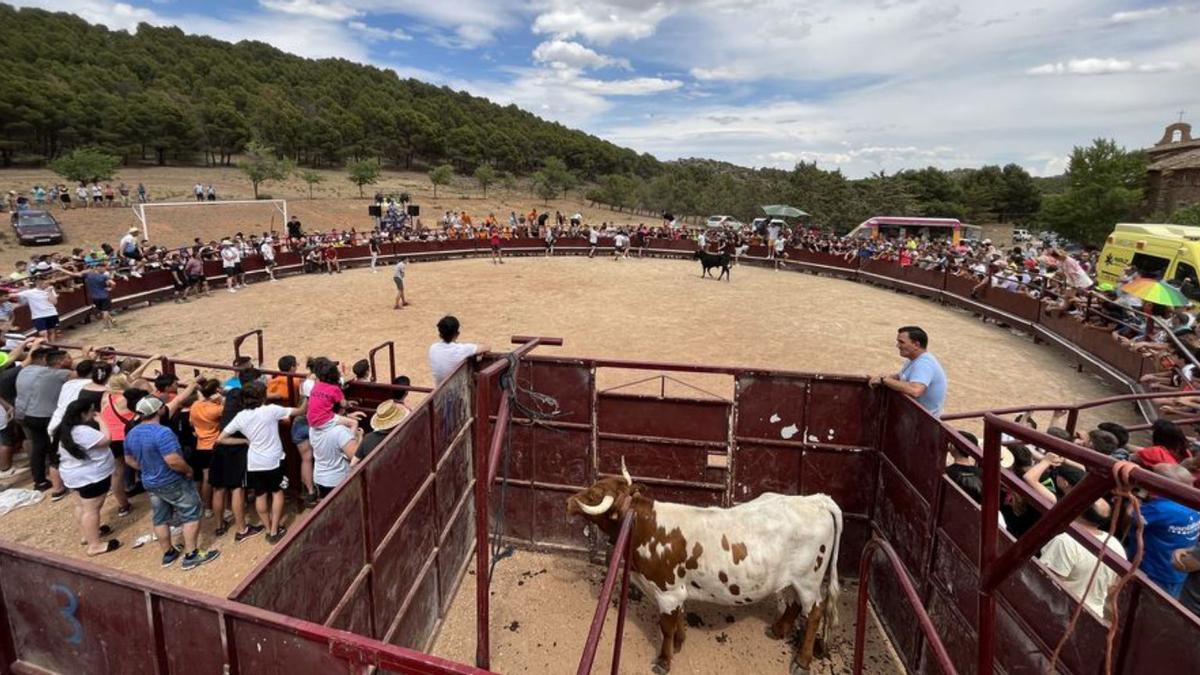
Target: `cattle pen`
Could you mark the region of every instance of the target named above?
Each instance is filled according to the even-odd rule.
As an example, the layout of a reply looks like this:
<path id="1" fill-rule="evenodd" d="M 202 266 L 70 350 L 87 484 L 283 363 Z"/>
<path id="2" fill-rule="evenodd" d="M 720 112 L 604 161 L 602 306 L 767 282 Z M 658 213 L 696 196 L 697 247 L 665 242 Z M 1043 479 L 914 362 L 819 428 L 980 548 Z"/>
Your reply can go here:
<path id="1" fill-rule="evenodd" d="M 0 673 L 366 673 L 485 673 L 492 665 L 492 637 L 507 618 L 493 613 L 493 559 L 502 546 L 608 560 L 590 622 L 570 627 L 586 638 L 574 663 L 556 663 L 551 672 L 589 672 L 598 652 L 611 652 L 612 672 L 647 672 L 650 663 L 622 661 L 622 644 L 643 636 L 628 629 L 627 521 L 614 551 L 566 515 L 566 498 L 604 475 L 620 475 L 622 461 L 653 498 L 702 506 L 734 506 L 765 492 L 830 494 L 845 514 L 839 572 L 861 581 L 856 625 L 861 638 L 868 602 L 905 670 L 912 672 L 1045 672 L 1062 637 L 1056 668 L 1067 673 L 1103 672 L 1107 626 L 1086 611 L 1069 631 L 1076 604 L 1030 556 L 1053 534 L 1064 529 L 1095 550 L 1098 544 L 1070 524 L 1085 499 L 1121 481 L 1200 507 L 1200 493 L 1139 470 L 1114 473 L 1111 460 L 983 411 L 937 420 L 905 396 L 869 387 L 864 377 L 669 363 L 554 357 L 543 348 L 561 342 L 552 338 L 514 337 L 515 351 L 468 361 L 421 402 L 410 416 L 226 598 L 215 598 L 0 541 Z M 1191 671 L 1200 661 L 1200 622 L 1138 572 L 1119 596 L 1112 665 L 1115 673 Z M 999 464 L 1001 432 L 1075 459 L 1090 468 L 1078 497 L 1050 505 Z M 474 660 L 467 664 L 429 653 L 468 575 L 474 577 Z M 1017 540 L 995 526 L 1001 484 L 1045 513 L 1038 526 Z M 945 452 L 952 443 L 984 466 L 984 502 L 978 505 L 944 475 Z M 672 373 L 701 373 L 728 381 L 729 391 L 676 393 L 668 386 Z M 962 419 L 983 420 L 983 448 L 973 445 L 952 426 Z M 632 373 L 628 386 L 598 387 L 600 370 Z M 362 383 L 355 395 L 366 403 L 386 396 L 388 386 Z M 1080 408 L 1129 404 L 1130 396 L 1072 407 L 1071 426 Z M 611 598 L 616 602 L 616 630 L 603 632 Z M 164 359 L 162 368 L 220 366 Z M 1124 561 L 1107 561 L 1118 573 L 1129 570 Z"/>

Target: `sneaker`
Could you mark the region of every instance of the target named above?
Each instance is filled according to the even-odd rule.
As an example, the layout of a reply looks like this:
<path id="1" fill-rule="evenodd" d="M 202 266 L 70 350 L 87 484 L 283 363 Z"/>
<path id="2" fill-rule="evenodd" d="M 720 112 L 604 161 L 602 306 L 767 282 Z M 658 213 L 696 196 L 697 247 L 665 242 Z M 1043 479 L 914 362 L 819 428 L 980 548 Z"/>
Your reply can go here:
<path id="1" fill-rule="evenodd" d="M 185 556 L 181 566 L 184 571 L 190 570 L 217 558 L 221 553 L 217 550 L 211 550 L 197 549 Z"/>
<path id="2" fill-rule="evenodd" d="M 312 508 L 316 506 L 318 502 L 318 493 L 314 490 L 314 491 L 305 493 L 303 498 L 305 506 L 309 508 Z"/>
<path id="3" fill-rule="evenodd" d="M 245 531 L 235 533 L 235 542 L 238 543 L 255 536 L 265 531 L 265 527 L 261 525 L 248 525 Z"/>
<path id="4" fill-rule="evenodd" d="M 36 491 L 44 492 L 50 490 L 53 486 L 51 482 L 46 480 L 40 482 L 36 482 L 33 487 Z"/>
<path id="5" fill-rule="evenodd" d="M 206 519 L 210 519 L 212 518 L 214 514 L 212 509 L 208 509 L 206 508 L 203 512 L 203 517 Z"/>
<path id="6" fill-rule="evenodd" d="M 221 524 L 215 528 L 214 533 L 214 537 L 221 537 L 228 532 L 229 527 L 233 522 L 230 520 L 223 520 Z"/>
<path id="7" fill-rule="evenodd" d="M 277 531 L 274 535 L 268 534 L 266 536 L 266 540 L 268 543 L 273 545 L 280 541 L 286 534 L 287 528 L 280 526 Z"/>
<path id="8" fill-rule="evenodd" d="M 51 493 L 50 497 L 52 502 L 57 502 L 67 497 L 69 493 L 69 489 L 65 488 L 59 491 Z"/>
<path id="9" fill-rule="evenodd" d="M 228 288 L 228 292 L 232 293 L 236 293 L 237 291 L 233 288 Z"/>
<path id="10" fill-rule="evenodd" d="M 183 555 L 183 549 L 181 545 L 176 545 L 163 554 L 162 559 L 162 567 L 165 568 L 170 567 L 178 559 Z"/>

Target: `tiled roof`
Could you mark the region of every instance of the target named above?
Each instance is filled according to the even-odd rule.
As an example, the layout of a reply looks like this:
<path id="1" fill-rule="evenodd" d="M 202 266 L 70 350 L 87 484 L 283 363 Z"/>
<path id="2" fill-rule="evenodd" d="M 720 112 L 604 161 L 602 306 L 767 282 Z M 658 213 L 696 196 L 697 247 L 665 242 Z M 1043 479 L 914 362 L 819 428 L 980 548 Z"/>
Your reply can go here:
<path id="1" fill-rule="evenodd" d="M 1187 169 L 1200 169 L 1200 148 L 1184 151 L 1152 162 L 1148 167 L 1149 171 L 1173 171 Z"/>

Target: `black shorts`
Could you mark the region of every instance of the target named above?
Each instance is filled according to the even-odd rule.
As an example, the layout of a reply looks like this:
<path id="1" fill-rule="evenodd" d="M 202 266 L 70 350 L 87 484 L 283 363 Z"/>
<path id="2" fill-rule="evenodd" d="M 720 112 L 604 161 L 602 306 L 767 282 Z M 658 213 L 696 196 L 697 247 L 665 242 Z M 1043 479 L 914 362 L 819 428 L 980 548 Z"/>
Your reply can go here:
<path id="1" fill-rule="evenodd" d="M 111 487 L 111 475 L 101 480 L 76 489 L 81 498 L 88 499 L 94 499 L 106 495 L 109 491 Z"/>
<path id="2" fill-rule="evenodd" d="M 173 276 L 172 279 L 172 283 L 174 291 L 180 291 L 186 289 L 188 286 L 187 280 L 184 278 L 177 278 Z"/>
<path id="3" fill-rule="evenodd" d="M 121 470 L 124 465 L 124 453 L 123 440 L 111 440 L 109 446 L 111 452 L 114 458 L 118 463 L 118 470 Z"/>
<path id="4" fill-rule="evenodd" d="M 274 469 L 259 471 L 247 471 L 246 476 L 246 487 L 253 490 L 258 494 L 274 493 L 282 491 L 282 483 L 284 476 L 284 470 L 282 464 Z"/>
<path id="5" fill-rule="evenodd" d="M 202 284 L 205 280 L 205 276 L 193 276 L 189 275 L 187 278 L 188 286 L 197 286 Z"/>
<path id="6" fill-rule="evenodd" d="M 40 332 L 54 329 L 59 323 L 59 315 L 53 315 L 45 317 L 32 319 L 34 329 Z"/>
<path id="7" fill-rule="evenodd" d="M 499 252 L 500 250 L 500 246 L 495 244 L 491 245 L 491 250 L 494 252 Z"/>
<path id="8" fill-rule="evenodd" d="M 214 452 L 211 450 L 203 450 L 195 448 L 187 448 L 184 453 L 186 461 L 193 470 L 194 477 L 197 481 L 201 478 L 200 473 L 205 470 L 210 469 L 212 462 Z"/>
<path id="9" fill-rule="evenodd" d="M 239 262 L 232 266 L 233 267 L 228 266 L 224 267 L 224 271 L 227 276 L 239 275 L 244 274 L 244 270 L 242 264 Z"/>
<path id="10" fill-rule="evenodd" d="M 243 445 L 226 445 L 216 444 L 213 449 L 209 469 L 209 480 L 211 485 L 216 488 L 235 489 L 244 487 L 246 482 L 247 446 Z"/>
<path id="11" fill-rule="evenodd" d="M 106 312 L 111 309 L 111 298 L 100 298 L 94 300 L 92 304 L 97 311 Z"/>

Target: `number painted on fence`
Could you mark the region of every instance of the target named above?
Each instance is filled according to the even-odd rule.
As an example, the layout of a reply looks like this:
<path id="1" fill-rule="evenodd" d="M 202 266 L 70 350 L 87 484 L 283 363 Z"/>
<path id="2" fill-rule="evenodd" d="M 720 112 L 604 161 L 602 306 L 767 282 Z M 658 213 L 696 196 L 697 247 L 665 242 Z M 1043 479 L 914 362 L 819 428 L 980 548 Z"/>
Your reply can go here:
<path id="1" fill-rule="evenodd" d="M 72 590 L 60 584 L 55 584 L 50 587 L 52 592 L 61 594 L 65 601 L 65 605 L 59 608 L 61 614 L 71 629 L 71 633 L 64 638 L 67 642 L 74 645 L 82 644 L 84 632 L 83 626 L 75 616 L 79 605 L 78 598 Z"/>

